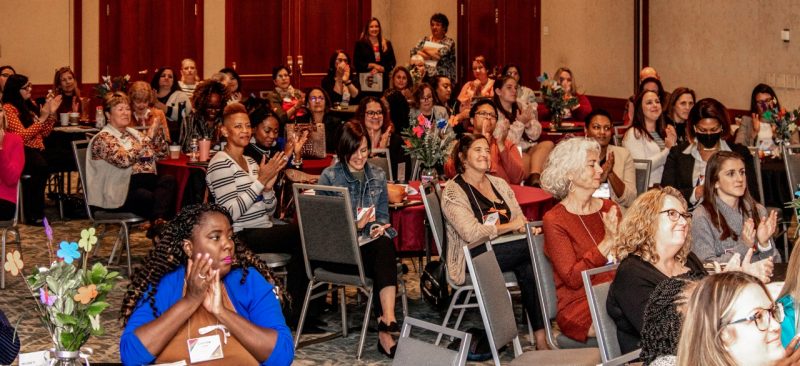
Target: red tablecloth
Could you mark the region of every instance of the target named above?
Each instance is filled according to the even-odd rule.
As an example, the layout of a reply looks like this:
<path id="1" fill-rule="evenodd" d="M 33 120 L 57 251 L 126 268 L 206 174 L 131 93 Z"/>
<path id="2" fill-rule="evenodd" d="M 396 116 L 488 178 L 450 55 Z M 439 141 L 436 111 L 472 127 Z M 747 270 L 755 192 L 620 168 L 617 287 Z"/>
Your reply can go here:
<path id="1" fill-rule="evenodd" d="M 177 185 L 176 208 L 176 212 L 180 210 L 183 199 L 184 192 L 190 175 L 190 169 L 198 169 L 204 172 L 206 171 L 206 166 L 198 165 L 188 165 L 189 160 L 187 155 L 181 154 L 178 159 L 166 159 L 157 162 L 157 171 L 159 175 L 171 175 L 175 177 Z"/>
<path id="2" fill-rule="evenodd" d="M 539 140 L 542 141 L 552 141 L 554 144 L 565 138 L 575 136 L 585 136 L 585 132 L 583 128 L 584 122 L 562 122 L 567 125 L 557 131 L 551 131 L 550 126 L 551 122 L 543 121 L 541 122 L 542 128 L 542 133 Z"/>
<path id="3" fill-rule="evenodd" d="M 405 207 L 397 209 L 390 209 L 391 222 L 393 227 L 397 230 L 398 235 L 394 240 L 397 252 L 425 251 L 425 236 L 428 232 L 423 223 L 426 217 L 424 206 L 420 204 L 418 205 Z M 511 186 L 522 210 L 528 220 L 533 221 L 541 220 L 546 212 L 556 204 L 555 200 L 546 192 L 538 188 L 515 185 Z M 419 181 L 413 181 L 409 184 L 419 191 Z M 408 196 L 408 200 L 421 200 L 420 195 Z M 435 253 L 436 247 L 432 244 L 432 253 Z"/>
<path id="4" fill-rule="evenodd" d="M 315 159 L 303 158 L 303 164 L 302 171 L 309 174 L 316 175 L 320 175 L 323 170 L 329 166 L 330 166 L 333 160 L 333 154 L 327 154 L 325 158 L 321 159 Z"/>

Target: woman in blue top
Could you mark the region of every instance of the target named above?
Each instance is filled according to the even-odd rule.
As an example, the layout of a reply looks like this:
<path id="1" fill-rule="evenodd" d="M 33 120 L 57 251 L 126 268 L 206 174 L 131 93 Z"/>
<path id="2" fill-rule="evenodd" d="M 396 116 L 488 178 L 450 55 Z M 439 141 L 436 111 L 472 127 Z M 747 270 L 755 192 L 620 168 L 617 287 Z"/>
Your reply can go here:
<path id="1" fill-rule="evenodd" d="M 366 162 L 370 152 L 369 136 L 362 124 L 357 121 L 350 121 L 343 126 L 337 150 L 338 162 L 324 170 L 319 180 L 320 185 L 347 187 L 354 217 L 359 217 L 357 212 L 366 210 L 356 222 L 357 228 L 362 237 L 376 238 L 367 244 L 360 246 L 366 276 L 372 279 L 379 301 L 375 301 L 378 320 L 379 342 L 377 346 L 379 352 L 393 359 L 396 348 L 396 342 L 390 333 L 398 333 L 400 329 L 395 316 L 395 301 L 397 289 L 397 276 L 395 250 L 392 240 L 384 236 L 385 230 L 390 227 L 386 175 L 381 169 Z M 325 263 L 325 268 L 334 265 Z"/>
<path id="2" fill-rule="evenodd" d="M 290 365 L 294 354 L 292 336 L 283 318 L 277 288 L 271 271 L 246 246 L 236 243 L 233 234 L 231 218 L 223 206 L 216 205 L 197 205 L 187 207 L 170 223 L 144 261 L 144 268 L 134 273 L 121 309 L 121 317 L 125 326 L 120 342 L 120 353 L 123 364 L 132 365 L 173 362 L 183 360 L 194 363 L 214 359 L 203 364 L 235 365 Z M 187 341 L 210 336 L 222 347 L 221 358 L 190 359 Z"/>
<path id="3" fill-rule="evenodd" d="M 800 255 L 800 251 L 794 250 L 790 256 L 789 260 L 784 284 L 776 302 L 783 306 L 785 316 L 781 324 L 781 341 L 784 347 L 787 347 L 792 340 L 797 335 L 798 331 L 798 303 L 800 300 Z M 795 242 L 796 246 L 800 242 Z"/>

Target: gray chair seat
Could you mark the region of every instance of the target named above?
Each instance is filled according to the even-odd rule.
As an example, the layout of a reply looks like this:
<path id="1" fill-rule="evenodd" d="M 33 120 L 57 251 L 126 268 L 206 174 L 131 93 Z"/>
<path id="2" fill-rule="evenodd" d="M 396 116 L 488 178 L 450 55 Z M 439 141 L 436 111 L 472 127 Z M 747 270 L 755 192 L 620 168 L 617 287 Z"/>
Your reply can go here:
<path id="1" fill-rule="evenodd" d="M 357 275 L 343 274 L 330 271 L 323 268 L 315 268 L 314 271 L 314 276 L 317 281 L 342 284 L 349 284 L 356 283 L 360 282 L 360 277 Z M 372 280 L 369 278 L 365 278 L 366 284 L 370 287 L 372 284 Z"/>
<path id="2" fill-rule="evenodd" d="M 516 277 L 514 273 L 515 272 L 503 272 L 504 281 L 508 284 L 509 283 L 516 283 L 517 281 Z M 465 281 L 464 282 L 461 286 L 473 286 L 472 277 L 471 277 L 468 272 L 465 277 Z"/>
<path id="3" fill-rule="evenodd" d="M 257 255 L 261 260 L 265 262 L 269 268 L 273 268 L 282 267 L 286 266 L 291 259 L 291 255 L 286 253 L 262 253 Z"/>
<path id="4" fill-rule="evenodd" d="M 9 228 L 15 226 L 15 224 L 13 220 L 9 220 L 7 221 L 0 221 L 0 228 Z"/>
<path id="5" fill-rule="evenodd" d="M 595 348 L 577 348 L 566 351 L 562 350 L 552 350 L 525 352 L 511 361 L 510 365 L 553 365 L 576 366 L 593 366 L 601 363 L 601 359 L 599 349 Z"/>
<path id="6" fill-rule="evenodd" d="M 584 344 L 560 333 L 556 336 L 556 340 L 560 348 L 567 348 L 571 349 L 574 348 L 578 349 L 583 348 L 597 348 L 598 344 L 597 339 L 593 337 L 588 338 Z"/>
<path id="7" fill-rule="evenodd" d="M 142 222 L 146 221 L 146 219 L 132 213 L 124 212 L 115 212 L 101 211 L 97 211 L 93 213 L 93 214 L 96 221 L 100 221 L 111 220 L 118 222 L 123 221 L 127 223 L 135 223 Z"/>

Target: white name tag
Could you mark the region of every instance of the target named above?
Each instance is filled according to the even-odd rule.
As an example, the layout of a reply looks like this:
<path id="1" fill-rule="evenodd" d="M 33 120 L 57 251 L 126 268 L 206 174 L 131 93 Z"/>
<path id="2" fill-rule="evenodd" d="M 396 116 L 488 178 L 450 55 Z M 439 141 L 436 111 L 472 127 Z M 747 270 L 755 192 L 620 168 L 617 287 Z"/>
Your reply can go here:
<path id="1" fill-rule="evenodd" d="M 196 363 L 223 358 L 223 352 L 219 334 L 208 336 L 188 339 L 187 342 L 191 363 Z"/>
<path id="2" fill-rule="evenodd" d="M 593 193 L 592 197 L 609 199 L 611 198 L 611 194 L 609 185 L 606 181 L 606 183 L 601 183 L 598 189 Z"/>
<path id="3" fill-rule="evenodd" d="M 19 353 L 19 366 L 49 366 L 50 355 L 49 351 L 37 351 L 39 352 Z"/>
<path id="4" fill-rule="evenodd" d="M 495 225 L 499 219 L 499 215 L 496 211 L 484 216 L 484 225 Z"/>

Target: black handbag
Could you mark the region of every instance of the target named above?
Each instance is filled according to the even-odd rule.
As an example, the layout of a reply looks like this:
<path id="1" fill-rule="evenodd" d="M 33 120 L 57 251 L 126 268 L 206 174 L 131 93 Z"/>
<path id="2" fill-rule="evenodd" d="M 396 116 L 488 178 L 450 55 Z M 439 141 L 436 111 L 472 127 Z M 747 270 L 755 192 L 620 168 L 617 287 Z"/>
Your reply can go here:
<path id="1" fill-rule="evenodd" d="M 423 299 L 437 310 L 442 311 L 446 310 L 449 305 L 452 294 L 447 283 L 447 274 L 445 265 L 440 261 L 432 261 L 426 264 L 420 278 L 420 288 Z"/>

